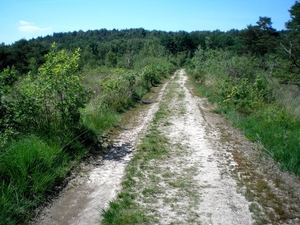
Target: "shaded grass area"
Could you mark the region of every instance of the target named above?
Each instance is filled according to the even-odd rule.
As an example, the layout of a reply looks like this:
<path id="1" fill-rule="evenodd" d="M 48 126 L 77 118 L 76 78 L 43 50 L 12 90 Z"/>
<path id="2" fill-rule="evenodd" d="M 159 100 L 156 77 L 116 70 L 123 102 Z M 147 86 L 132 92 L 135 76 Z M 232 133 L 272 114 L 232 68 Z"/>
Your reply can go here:
<path id="1" fill-rule="evenodd" d="M 1 181 L 0 186 L 1 195 L 0 202 L 0 224 L 27 224 L 35 214 L 36 207 L 41 206 L 58 193 L 64 186 L 64 180 L 72 169 L 74 169 L 83 158 L 92 153 L 93 145 L 97 138 L 93 131 L 89 129 L 82 124 L 73 125 L 73 130 L 66 129 L 47 129 L 47 127 L 39 130 L 39 133 L 23 134 L 19 136 L 6 145 L 1 146 L 0 151 L 0 177 Z"/>
<path id="2" fill-rule="evenodd" d="M 241 117 L 237 117 L 235 121 L 236 126 L 243 130 L 248 138 L 253 141 L 258 141 L 262 143 L 265 147 L 265 151 L 269 154 L 277 161 L 281 163 L 282 169 L 287 170 L 292 172 L 298 176 L 300 175 L 300 139 L 299 141 L 300 133 L 300 120 L 290 113 L 279 108 L 274 105 L 267 105 L 258 112 L 249 116 L 245 118 Z"/>

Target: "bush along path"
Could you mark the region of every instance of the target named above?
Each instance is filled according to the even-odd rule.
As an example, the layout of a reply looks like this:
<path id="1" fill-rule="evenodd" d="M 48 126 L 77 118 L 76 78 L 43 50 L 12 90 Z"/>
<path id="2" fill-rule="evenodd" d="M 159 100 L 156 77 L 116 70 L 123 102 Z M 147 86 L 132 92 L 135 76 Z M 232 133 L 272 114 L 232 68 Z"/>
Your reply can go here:
<path id="1" fill-rule="evenodd" d="M 299 206 L 300 198 L 300 185 L 297 179 L 280 171 L 273 161 L 260 153 L 261 146 L 248 141 L 242 133 L 232 127 L 218 115 L 213 113 L 214 107 L 209 104 L 206 99 L 194 96 L 186 74 L 184 70 L 179 70 L 168 82 L 152 91 L 148 97 L 153 102 L 128 112 L 126 122 L 120 124 L 121 129 L 112 140 L 112 147 L 108 147 L 106 153 L 99 158 L 92 159 L 87 163 L 82 163 L 79 174 L 69 181 L 67 186 L 53 203 L 39 213 L 31 224 L 154 224 L 268 224 L 299 224 L 300 212 Z"/>
<path id="2" fill-rule="evenodd" d="M 109 201 L 113 200 L 120 188 L 121 180 L 124 174 L 125 167 L 132 157 L 135 143 L 138 139 L 140 134 L 144 133 L 149 124 L 152 120 L 154 115 L 158 109 L 158 106 L 167 83 L 159 87 L 154 87 L 152 91 L 145 96 L 149 102 L 153 102 L 153 104 L 146 104 L 128 111 L 123 117 L 125 122 L 121 122 L 119 127 L 107 134 L 110 138 L 104 136 L 101 148 L 105 153 L 98 157 L 93 156 L 81 164 L 73 173 L 69 178 L 68 184 L 55 200 L 46 207 L 41 208 L 34 219 L 29 223 L 32 225 L 42 225 L 83 224 L 90 225 L 95 224 L 99 224 L 101 211 L 107 208 Z"/>
<path id="3" fill-rule="evenodd" d="M 300 187 L 299 181 L 294 177 L 279 170 L 272 160 L 260 153 L 261 146 L 250 142 L 237 130 L 232 127 L 217 114 L 211 113 L 214 109 L 205 99 L 193 96 L 187 87 L 187 77 L 184 70 L 179 70 L 166 86 L 162 95 L 158 110 L 145 134 L 136 144 L 137 148 L 132 159 L 126 167 L 121 190 L 114 201 L 110 202 L 109 207 L 103 211 L 101 219 L 103 224 L 229 224 L 295 224 L 300 223 L 299 193 Z"/>

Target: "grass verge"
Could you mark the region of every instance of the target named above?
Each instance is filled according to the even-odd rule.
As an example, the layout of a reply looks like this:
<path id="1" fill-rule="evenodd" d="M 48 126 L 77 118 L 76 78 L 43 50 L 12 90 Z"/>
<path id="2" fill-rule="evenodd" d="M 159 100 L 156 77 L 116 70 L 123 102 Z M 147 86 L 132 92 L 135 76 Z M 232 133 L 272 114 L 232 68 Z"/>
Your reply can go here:
<path id="1" fill-rule="evenodd" d="M 218 91 L 216 86 L 207 86 L 201 83 L 197 83 L 197 80 L 192 76 L 190 76 L 194 87 L 194 93 L 208 98 L 212 103 L 218 103 L 218 109 L 214 112 L 220 113 L 232 122 L 238 128 L 243 131 L 249 140 L 263 144 L 265 152 L 270 155 L 273 159 L 280 163 L 282 169 L 290 172 L 299 177 L 300 175 L 300 142 L 299 138 L 300 134 L 300 118 L 292 112 L 288 110 L 283 106 L 276 102 L 270 103 L 261 103 L 254 112 L 244 114 L 237 111 L 233 105 L 228 104 L 224 104 L 225 99 L 221 96 L 217 96 Z"/>
<path id="2" fill-rule="evenodd" d="M 73 158 L 71 154 L 62 149 L 61 147 L 54 143 L 49 142 L 47 143 L 37 136 L 32 135 L 22 138 L 17 141 L 13 141 L 10 146 L 5 149 L 1 149 L 0 164 L 0 175 L 1 179 L 0 188 L 1 192 L 0 207 L 0 218 L 1 224 L 20 224 L 29 219 L 31 210 L 38 204 L 44 200 L 46 194 L 50 194 L 48 190 L 52 190 L 54 186 L 64 178 L 72 166 L 69 161 Z"/>

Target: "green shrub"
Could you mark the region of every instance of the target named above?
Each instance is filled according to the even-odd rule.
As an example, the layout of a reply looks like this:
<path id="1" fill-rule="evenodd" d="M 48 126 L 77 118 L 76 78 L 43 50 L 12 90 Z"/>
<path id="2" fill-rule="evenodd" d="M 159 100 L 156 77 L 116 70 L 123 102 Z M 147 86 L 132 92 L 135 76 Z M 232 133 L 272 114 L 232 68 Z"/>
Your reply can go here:
<path id="1" fill-rule="evenodd" d="M 12 90 L 12 86 L 16 80 L 17 71 L 16 71 L 13 66 L 12 70 L 11 68 L 4 69 L 4 71 L 0 73 L 0 146 L 6 143 L 13 135 L 16 131 L 16 129 L 17 125 L 15 119 L 14 107 L 14 103 L 10 97 Z"/>
<path id="2" fill-rule="evenodd" d="M 102 93 L 101 93 L 103 100 L 107 106 L 109 108 L 118 112 L 122 112 L 127 108 L 130 106 L 130 99 L 132 94 L 131 91 L 131 87 L 130 80 L 126 79 L 124 76 L 120 75 L 113 74 L 111 75 L 105 76 L 104 78 L 100 80 L 100 84 L 102 89 Z"/>
<path id="3" fill-rule="evenodd" d="M 86 104 L 91 94 L 89 91 L 85 90 L 82 84 L 82 79 L 77 72 L 80 54 L 78 48 L 74 53 L 70 53 L 64 50 L 57 52 L 55 50 L 55 44 L 53 44 L 50 52 L 46 56 L 46 61 L 38 70 L 38 74 L 29 74 L 21 83 L 19 87 L 20 96 L 19 97 L 20 102 L 18 110 L 19 114 L 19 123 L 28 129 L 29 126 L 34 129 L 38 128 L 42 129 L 64 129 L 70 127 L 79 122 L 80 116 L 79 109 Z"/>
<path id="4" fill-rule="evenodd" d="M 271 89 L 266 80 L 264 76 L 258 75 L 253 84 L 246 78 L 239 78 L 226 80 L 224 85 L 220 88 L 221 92 L 221 96 L 225 99 L 223 103 L 227 104 L 231 104 L 238 112 L 246 114 L 255 112 L 255 110 L 259 108 L 262 103 L 271 101 Z"/>
<path id="5" fill-rule="evenodd" d="M 299 141 L 300 131 L 300 120 L 298 115 L 288 110 L 273 97 L 273 91 L 267 78 L 274 68 L 269 72 L 267 67 L 262 66 L 263 60 L 254 57 L 246 56 L 238 56 L 229 52 L 216 50 L 206 50 L 198 49 L 192 61 L 193 64 L 190 69 L 196 81 L 199 79 L 197 74 L 202 73 L 205 77 L 205 82 L 200 82 L 199 90 L 212 101 L 219 103 L 217 111 L 224 114 L 227 118 L 232 120 L 237 127 L 243 130 L 249 139 L 253 141 L 258 141 L 263 144 L 267 153 L 280 163 L 283 169 L 293 172 L 298 176 L 300 175 L 300 145 Z M 268 62 L 263 63 L 268 64 Z"/>

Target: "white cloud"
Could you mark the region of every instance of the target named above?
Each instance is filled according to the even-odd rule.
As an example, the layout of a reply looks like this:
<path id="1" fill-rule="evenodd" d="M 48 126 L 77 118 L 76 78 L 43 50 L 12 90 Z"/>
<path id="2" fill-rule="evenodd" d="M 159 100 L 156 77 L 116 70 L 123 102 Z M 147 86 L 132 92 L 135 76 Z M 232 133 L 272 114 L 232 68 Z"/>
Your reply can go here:
<path id="1" fill-rule="evenodd" d="M 21 20 L 19 21 L 20 25 L 29 25 L 31 23 Z"/>
<path id="2" fill-rule="evenodd" d="M 52 29 L 48 27 L 44 28 L 39 27 L 34 25 L 34 23 L 29 22 L 21 20 L 19 22 L 20 25 L 18 29 L 23 32 L 28 32 L 43 31 L 50 30 Z"/>

